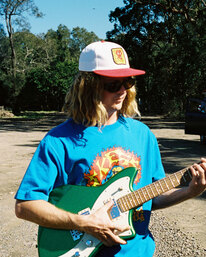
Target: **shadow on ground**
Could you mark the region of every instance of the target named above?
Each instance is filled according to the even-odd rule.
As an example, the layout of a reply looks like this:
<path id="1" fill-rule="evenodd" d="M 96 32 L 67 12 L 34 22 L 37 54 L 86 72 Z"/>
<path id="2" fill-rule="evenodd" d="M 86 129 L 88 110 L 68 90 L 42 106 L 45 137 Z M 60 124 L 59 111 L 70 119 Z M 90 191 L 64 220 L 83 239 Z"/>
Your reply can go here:
<path id="1" fill-rule="evenodd" d="M 48 113 L 48 114 L 43 117 L 44 118 L 35 119 L 15 118 L 4 118 L 0 119 L 0 133 L 2 132 L 13 131 L 22 132 L 37 131 L 41 131 L 46 132 L 50 130 L 53 127 L 61 123 L 66 120 L 66 115 L 63 113 Z"/>

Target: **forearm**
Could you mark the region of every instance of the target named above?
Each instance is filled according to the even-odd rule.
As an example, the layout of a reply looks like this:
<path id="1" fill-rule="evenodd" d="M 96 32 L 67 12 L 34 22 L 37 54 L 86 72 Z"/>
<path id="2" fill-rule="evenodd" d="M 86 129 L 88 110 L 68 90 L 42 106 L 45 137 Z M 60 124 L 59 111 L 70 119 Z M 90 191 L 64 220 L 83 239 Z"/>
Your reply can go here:
<path id="1" fill-rule="evenodd" d="M 153 199 L 152 209 L 155 210 L 172 206 L 173 205 L 175 205 L 191 198 L 190 194 L 188 192 L 188 187 L 182 187 L 184 188 L 173 189 Z"/>
<path id="2" fill-rule="evenodd" d="M 21 201 L 17 200 L 16 203 L 15 209 L 16 215 L 18 218 L 25 219 L 25 220 L 33 222 L 41 226 L 60 229 L 77 229 L 77 224 L 81 223 L 80 222 L 79 219 L 81 218 L 80 216 L 63 210 L 58 208 L 50 203 L 43 200 L 27 201 Z"/>
<path id="3" fill-rule="evenodd" d="M 89 215 L 80 215 L 71 213 L 58 208 L 48 202 L 42 200 L 32 201 L 21 201 L 17 200 L 15 209 L 17 217 L 33 222 L 41 226 L 58 229 L 73 229 L 85 232 L 94 236 L 108 246 L 111 246 L 115 244 L 126 244 L 126 241 L 122 239 L 113 232 L 118 231 L 123 232 L 131 228 L 123 224 L 116 224 L 109 218 L 108 211 L 113 207 L 113 202 L 111 201 L 99 209 L 95 212 Z"/>

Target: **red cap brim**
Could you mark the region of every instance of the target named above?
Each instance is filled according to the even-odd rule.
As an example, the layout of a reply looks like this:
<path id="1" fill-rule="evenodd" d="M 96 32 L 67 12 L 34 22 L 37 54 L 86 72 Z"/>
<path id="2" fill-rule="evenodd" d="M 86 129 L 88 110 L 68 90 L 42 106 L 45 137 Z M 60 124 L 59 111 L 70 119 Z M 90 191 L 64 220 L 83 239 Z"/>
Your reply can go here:
<path id="1" fill-rule="evenodd" d="M 141 70 L 134 69 L 130 68 L 125 68 L 127 69 L 121 69 L 105 70 L 97 70 L 93 71 L 94 73 L 102 76 L 111 77 L 129 77 L 133 76 L 144 75 L 145 73 L 145 71 Z"/>

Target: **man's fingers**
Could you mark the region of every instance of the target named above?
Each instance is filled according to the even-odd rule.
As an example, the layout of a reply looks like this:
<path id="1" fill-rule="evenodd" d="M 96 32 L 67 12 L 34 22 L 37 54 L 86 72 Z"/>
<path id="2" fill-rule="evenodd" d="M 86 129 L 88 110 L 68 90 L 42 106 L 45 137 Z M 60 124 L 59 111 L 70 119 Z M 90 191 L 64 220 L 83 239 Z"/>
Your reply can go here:
<path id="1" fill-rule="evenodd" d="M 131 229 L 131 227 L 126 225 L 126 226 L 116 224 L 115 222 L 114 225 L 115 229 L 114 227 L 114 233 L 117 234 L 119 234 L 123 232 Z"/>
<path id="2" fill-rule="evenodd" d="M 127 241 L 126 241 L 113 233 L 112 234 L 111 232 L 110 237 L 108 237 L 108 240 L 103 241 L 104 244 L 108 246 L 116 245 L 121 244 L 127 244 Z"/>
<path id="3" fill-rule="evenodd" d="M 194 164 L 192 168 L 193 168 L 193 174 L 197 179 L 201 179 L 201 180 L 205 181 L 205 177 L 206 163 L 202 163 L 200 164 Z"/>
<path id="4" fill-rule="evenodd" d="M 198 179 L 199 174 L 196 170 L 195 165 L 194 163 L 194 165 L 190 167 L 190 169 L 192 174 L 192 178 L 194 181 L 197 177 Z"/>
<path id="5" fill-rule="evenodd" d="M 201 158 L 201 162 L 206 163 L 206 158 Z"/>

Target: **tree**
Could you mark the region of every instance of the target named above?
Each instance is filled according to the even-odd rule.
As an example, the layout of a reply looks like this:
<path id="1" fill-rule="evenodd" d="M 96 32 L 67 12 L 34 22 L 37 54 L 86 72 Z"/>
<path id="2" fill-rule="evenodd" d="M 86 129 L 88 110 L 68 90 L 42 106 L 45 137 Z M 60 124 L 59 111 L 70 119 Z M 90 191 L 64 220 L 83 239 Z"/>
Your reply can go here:
<path id="1" fill-rule="evenodd" d="M 64 100 L 65 95 L 73 80 L 78 71 L 78 61 L 80 49 L 95 40 L 99 40 L 97 36 L 92 32 L 88 32 L 85 28 L 78 28 L 71 31 L 64 25 L 59 24 L 57 31 L 51 29 L 45 34 L 35 35 L 25 30 L 12 33 L 16 59 L 16 82 L 17 86 L 15 96 L 13 93 L 13 101 L 15 105 L 11 106 L 15 107 L 18 111 L 27 109 L 34 110 L 61 110 Z M 3 30 L 0 30 L 0 88 L 1 92 L 0 101 L 0 105 L 5 105 L 11 107 L 10 102 L 9 96 L 12 92 L 12 83 L 10 73 L 8 56 L 10 51 L 9 44 L 9 38 Z"/>
<path id="2" fill-rule="evenodd" d="M 115 40 L 123 45 L 129 53 L 132 65 L 146 70 L 147 74 L 139 87 L 139 93 L 144 103 L 149 109 L 169 113 L 178 112 L 183 113 L 187 96 L 197 94 L 203 89 L 206 74 L 205 71 L 206 51 L 206 44 L 205 35 L 206 29 L 205 25 L 206 19 L 206 7 L 204 1 L 196 0 L 181 1 L 165 0 L 135 1 L 137 0 L 124 0 L 125 6 L 122 8 L 116 8 L 110 15 L 110 21 L 115 23 L 113 30 L 107 33 L 108 39 Z"/>
<path id="3" fill-rule="evenodd" d="M 18 97 L 18 103 L 22 110 L 56 110 L 61 111 L 64 101 L 65 96 L 68 89 L 71 85 L 74 78 L 78 71 L 78 64 L 71 62 L 72 63 L 64 62 L 59 62 L 54 65 L 48 67 L 46 72 L 41 68 L 36 68 L 31 70 L 27 73 L 26 82 L 24 87 Z"/>
<path id="4" fill-rule="evenodd" d="M 2 27 L 0 24 L 0 105 L 6 105 L 7 103 L 8 98 L 11 85 L 10 81 L 7 76 L 9 63 L 8 62 L 8 55 L 9 43 L 3 28 L 3 24 Z"/>
<path id="5" fill-rule="evenodd" d="M 24 74 L 25 78 L 24 86 L 22 89 L 17 102 L 20 109 L 40 110 L 61 110 L 66 93 L 71 85 L 74 78 L 78 71 L 78 61 L 80 49 L 95 40 L 99 40 L 97 36 L 92 32 L 88 32 L 85 28 L 74 28 L 71 32 L 65 25 L 59 25 L 57 30 L 55 31 L 51 29 L 44 35 L 36 36 L 28 32 L 19 32 L 15 33 L 16 51 L 19 58 L 18 66 L 21 70 L 21 74 Z"/>
<path id="6" fill-rule="evenodd" d="M 0 15 L 2 15 L 4 20 L 6 24 L 7 33 L 8 33 L 11 52 L 11 66 L 13 81 L 13 92 L 14 98 L 17 93 L 16 82 L 16 65 L 17 61 L 16 57 L 16 53 L 14 45 L 14 40 L 13 36 L 14 30 L 14 24 L 17 23 L 24 23 L 25 25 L 26 20 L 24 16 L 23 15 L 24 13 L 28 13 L 37 17 L 42 17 L 42 13 L 38 11 L 38 7 L 34 4 L 33 0 L 0 0 Z"/>
<path id="7" fill-rule="evenodd" d="M 98 41 L 100 40 L 94 32 L 88 32 L 85 28 L 75 27 L 71 32 L 71 38 L 69 46 L 71 57 L 74 61 L 78 61 L 79 56 L 81 51 L 89 44 L 93 42 Z"/>

